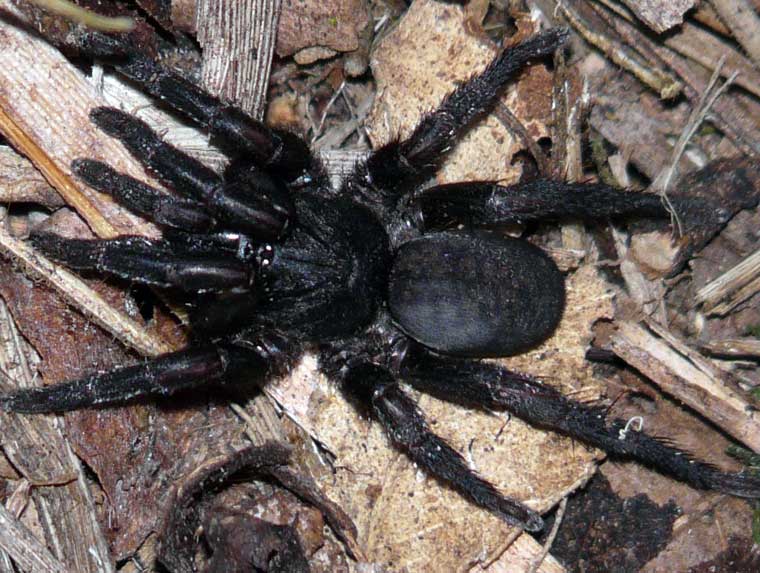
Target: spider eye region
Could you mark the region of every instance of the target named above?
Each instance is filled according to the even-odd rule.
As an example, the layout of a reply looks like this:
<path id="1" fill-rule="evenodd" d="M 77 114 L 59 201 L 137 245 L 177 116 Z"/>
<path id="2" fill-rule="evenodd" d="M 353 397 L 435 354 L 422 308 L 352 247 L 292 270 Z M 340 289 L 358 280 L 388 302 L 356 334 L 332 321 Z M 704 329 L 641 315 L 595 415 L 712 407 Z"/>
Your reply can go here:
<path id="1" fill-rule="evenodd" d="M 495 357 L 516 354 L 540 343 L 554 331 L 561 317 L 565 298 L 564 279 L 554 262 L 539 248 L 527 242 L 486 231 L 448 232 L 424 236 L 404 244 L 397 254 L 391 273 L 388 294 L 389 309 L 396 323 L 410 336 L 422 344 L 444 354 L 466 357 Z"/>

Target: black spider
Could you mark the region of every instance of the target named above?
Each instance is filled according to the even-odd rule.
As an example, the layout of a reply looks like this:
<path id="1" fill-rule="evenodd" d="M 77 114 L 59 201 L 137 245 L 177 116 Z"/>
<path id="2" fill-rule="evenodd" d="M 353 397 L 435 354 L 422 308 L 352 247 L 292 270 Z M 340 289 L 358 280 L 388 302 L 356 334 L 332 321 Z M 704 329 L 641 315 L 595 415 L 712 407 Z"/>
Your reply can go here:
<path id="1" fill-rule="evenodd" d="M 194 303 L 191 347 L 142 364 L 50 387 L 20 391 L 0 397 L 1 408 L 18 412 L 50 412 L 123 402 L 145 395 L 165 396 L 202 385 L 228 383 L 255 376 L 260 383 L 287 370 L 307 349 L 318 352 L 320 369 L 381 423 L 395 445 L 426 471 L 509 522 L 534 531 L 542 528 L 542 517 L 517 501 L 505 497 L 468 467 L 462 456 L 433 432 L 400 381 L 442 399 L 477 407 L 505 409 L 533 424 L 566 434 L 617 456 L 636 459 L 698 487 L 749 497 L 760 497 L 760 480 L 746 475 L 724 473 L 643 432 L 620 433 L 626 422 L 608 418 L 604 408 L 576 403 L 538 380 L 477 359 L 521 353 L 552 334 L 565 305 L 563 277 L 551 259 L 534 245 L 487 229 L 517 221 L 539 221 L 564 217 L 590 220 L 629 215 L 664 218 L 668 216 L 658 197 L 593 185 L 542 180 L 506 187 L 489 182 L 468 182 L 424 188 L 448 150 L 474 120 L 489 112 L 505 85 L 518 69 L 559 49 L 568 33 L 554 28 L 498 55 L 486 69 L 460 86 L 407 137 L 374 151 L 337 190 L 330 187 L 321 166 L 298 136 L 269 128 L 221 102 L 119 40 L 92 33 L 88 40 L 91 53 L 112 53 L 116 44 L 124 57 L 115 68 L 179 112 L 208 129 L 233 158 L 223 177 L 160 139 L 145 123 L 112 107 L 95 109 L 91 119 L 104 131 L 117 138 L 177 195 L 164 194 L 97 161 L 78 159 L 72 168 L 83 181 L 164 227 L 162 240 L 128 237 L 106 240 L 74 240 L 44 233 L 32 236 L 33 245 L 52 258 L 78 270 L 103 272 L 135 282 L 187 292 Z M 707 206 L 674 201 L 684 215 Z"/>

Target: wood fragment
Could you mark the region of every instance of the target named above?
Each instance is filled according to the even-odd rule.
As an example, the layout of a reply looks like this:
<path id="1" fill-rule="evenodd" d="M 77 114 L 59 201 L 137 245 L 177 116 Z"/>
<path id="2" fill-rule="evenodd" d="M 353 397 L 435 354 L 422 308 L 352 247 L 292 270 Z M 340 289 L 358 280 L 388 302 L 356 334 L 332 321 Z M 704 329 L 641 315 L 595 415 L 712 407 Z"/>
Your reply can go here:
<path id="1" fill-rule="evenodd" d="M 760 18 L 747 0 L 709 0 L 720 19 L 724 22 L 738 42 L 744 49 L 756 65 L 760 65 Z"/>
<path id="2" fill-rule="evenodd" d="M 756 359 L 760 358 L 760 339 L 754 338 L 732 338 L 728 339 L 712 340 L 701 345 L 702 349 L 710 354 L 732 358 L 747 358 Z"/>
<path id="3" fill-rule="evenodd" d="M 721 371 L 708 360 L 689 348 L 687 344 L 663 327 L 651 321 L 618 321 L 616 333 L 611 337 L 611 348 L 622 359 L 645 375 L 662 390 L 692 408 L 720 428 L 755 451 L 760 451 L 760 414 L 747 396 L 730 381 L 727 374 Z"/>
<path id="4" fill-rule="evenodd" d="M 139 218 L 116 207 L 111 198 L 96 192 L 75 179 L 70 168 L 72 160 L 82 157 L 106 160 L 118 170 L 157 185 L 116 139 L 104 137 L 89 119 L 90 109 L 106 104 L 79 70 L 43 39 L 26 31 L 7 19 L 0 19 L 0 87 L 0 131 L 13 146 L 33 162 L 47 180 L 84 219 L 98 235 L 105 238 L 126 232 L 157 236 L 157 229 Z M 17 15 L 10 0 L 0 0 L 0 8 Z"/>
<path id="5" fill-rule="evenodd" d="M 594 5 L 595 13 L 605 20 L 606 26 L 610 28 L 629 45 L 634 46 L 646 58 L 648 65 L 660 66 L 670 70 L 679 81 L 687 98 L 695 105 L 708 86 L 710 74 L 701 66 L 675 52 L 665 45 L 651 41 L 649 37 L 625 19 Z M 760 155 L 760 124 L 755 118 L 760 117 L 760 105 L 753 101 L 743 101 L 737 97 L 725 97 L 715 102 L 709 118 L 712 123 L 731 138 L 732 142 L 747 155 Z"/>
<path id="6" fill-rule="evenodd" d="M 32 491 L 32 497 L 47 541 L 66 564 L 64 569 L 85 573 L 110 573 L 114 571 L 108 548 L 82 468 L 62 434 L 60 425 L 55 416 L 27 416 L 5 413 L 0 416 L 1 433 L 4 450 L 27 480 L 36 485 Z M 0 299 L 0 369 L 8 374 L 12 387 L 30 387 L 40 385 L 42 381 L 33 374 L 29 358 L 32 352 L 17 330 L 4 301 Z M 0 545 L 4 549 L 23 566 L 14 553 L 26 546 L 23 537 L 16 540 L 22 547 Z M 15 523 L 4 527 L 0 526 L 0 534 L 15 531 Z M 57 569 L 46 569 L 37 564 L 29 570 L 49 571 Z M 47 552 L 35 549 L 35 553 L 42 558 Z"/>
<path id="7" fill-rule="evenodd" d="M 721 72 L 724 78 L 736 74 L 735 84 L 745 89 L 754 95 L 760 97 L 760 70 L 745 56 L 734 48 L 731 43 L 687 21 L 676 31 L 664 39 L 663 43 L 668 47 L 703 66 L 712 72 L 716 69 L 716 65 L 723 57 L 725 63 Z"/>
<path id="8" fill-rule="evenodd" d="M 695 305 L 702 304 L 703 311 L 709 314 L 724 314 L 746 299 L 757 291 L 757 283 L 760 278 L 760 250 L 757 250 L 739 263 L 710 282 L 697 291 L 695 298 Z"/>
<path id="9" fill-rule="evenodd" d="M 2 504 L 0 504 L 0 547 L 25 571 L 36 573 L 67 573 L 67 568 L 50 553 L 45 545 L 38 540 L 28 529 L 8 512 Z"/>
<path id="10" fill-rule="evenodd" d="M 668 30 L 682 23 L 684 14 L 694 6 L 694 0 L 622 0 L 625 5 L 642 21 L 650 28 L 656 32 L 660 33 Z"/>
<path id="11" fill-rule="evenodd" d="M 662 99 L 671 99 L 675 97 L 681 92 L 682 86 L 680 82 L 670 74 L 664 70 L 642 61 L 641 57 L 629 49 L 619 41 L 601 31 L 598 25 L 588 22 L 589 12 L 576 0 L 556 3 L 557 8 L 583 38 L 606 54 L 613 62 L 632 73 L 643 83 L 658 93 Z"/>
<path id="12" fill-rule="evenodd" d="M 31 163 L 6 146 L 0 146 L 0 204 L 21 203 L 35 203 L 50 208 L 61 207 L 64 203 L 61 197 L 44 179 Z"/>
<path id="13" fill-rule="evenodd" d="M 282 0 L 201 0 L 197 5 L 196 20 L 197 38 L 204 51 L 202 75 L 202 84 L 209 92 L 217 95 L 223 100 L 233 102 L 253 117 L 260 119 L 263 115 L 272 56 L 274 51 Z"/>

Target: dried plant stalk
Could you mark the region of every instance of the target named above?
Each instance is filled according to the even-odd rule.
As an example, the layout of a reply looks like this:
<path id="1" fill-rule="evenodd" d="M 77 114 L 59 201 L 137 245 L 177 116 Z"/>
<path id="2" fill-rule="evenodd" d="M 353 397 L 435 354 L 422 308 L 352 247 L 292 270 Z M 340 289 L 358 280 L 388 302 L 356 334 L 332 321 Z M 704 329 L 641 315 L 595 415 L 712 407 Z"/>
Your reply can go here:
<path id="1" fill-rule="evenodd" d="M 5 20 L 0 19 L 0 86 L 0 130 L 12 145 L 33 162 L 51 184 L 82 217 L 99 236 L 106 237 L 125 232 L 157 236 L 157 228 L 117 207 L 110 197 L 97 193 L 74 178 L 70 166 L 74 159 L 82 157 L 105 160 L 119 170 L 144 180 L 148 177 L 142 168 L 116 139 L 104 137 L 89 119 L 90 109 L 107 104 L 78 69 L 70 64 L 56 49 L 42 39 Z M 15 14 L 10 0 L 0 0 L 0 8 Z"/>
<path id="2" fill-rule="evenodd" d="M 196 20 L 197 38 L 204 51 L 202 82 L 206 89 L 227 101 L 233 102 L 254 117 L 260 119 L 263 115 L 272 56 L 274 52 L 277 28 L 281 7 L 281 0 L 201 0 L 197 6 Z"/>
<path id="3" fill-rule="evenodd" d="M 644 374 L 665 392 L 681 401 L 714 423 L 719 427 L 755 451 L 760 451 L 760 414 L 740 391 L 732 386 L 723 373 L 670 332 L 656 323 L 644 320 L 640 322 L 627 321 L 619 322 L 617 331 L 612 338 L 612 350 L 626 362 Z"/>
<path id="4" fill-rule="evenodd" d="M 0 547 L 25 571 L 36 573 L 67 573 L 67 568 L 50 553 L 45 545 L 38 540 L 25 526 L 16 519 L 0 503 Z"/>
<path id="5" fill-rule="evenodd" d="M 0 546 L 28 571 L 58 571 L 73 570 L 85 573 L 108 573 L 113 571 L 107 543 L 98 521 L 97 513 L 80 465 L 62 434 L 59 423 L 54 416 L 25 416 L 13 414 L 1 414 L 0 418 L 4 451 L 23 475 L 35 486 L 32 495 L 46 539 L 68 566 L 58 569 L 55 560 L 50 561 L 43 545 L 37 541 L 32 542 L 16 522 L 0 524 Z M 0 369 L 7 374 L 9 383 L 18 387 L 32 387 L 42 383 L 34 376 L 29 361 L 31 350 L 21 337 L 4 302 L 0 298 Z M 31 548 L 36 560 L 28 563 L 27 548 Z"/>
<path id="6" fill-rule="evenodd" d="M 760 286 L 756 284 L 760 278 L 760 250 L 758 250 L 730 269 L 704 286 L 696 293 L 695 302 L 703 305 L 703 310 L 709 314 L 724 314 L 756 292 Z"/>

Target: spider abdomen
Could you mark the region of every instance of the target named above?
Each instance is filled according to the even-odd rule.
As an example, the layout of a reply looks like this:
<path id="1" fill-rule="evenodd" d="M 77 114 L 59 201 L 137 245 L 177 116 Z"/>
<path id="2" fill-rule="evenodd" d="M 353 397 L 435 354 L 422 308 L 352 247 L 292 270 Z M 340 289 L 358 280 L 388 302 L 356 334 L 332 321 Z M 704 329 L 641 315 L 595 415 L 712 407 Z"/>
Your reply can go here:
<path id="1" fill-rule="evenodd" d="M 564 304 L 564 280 L 553 261 L 541 250 L 527 242 L 486 231 L 440 233 L 422 237 L 404 244 L 396 256 L 390 279 L 388 301 L 392 317 L 407 334 L 426 346 L 445 354 L 467 357 L 494 357 L 515 354 L 535 345 L 550 335 L 560 320 Z"/>

